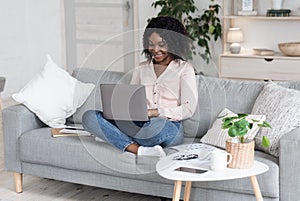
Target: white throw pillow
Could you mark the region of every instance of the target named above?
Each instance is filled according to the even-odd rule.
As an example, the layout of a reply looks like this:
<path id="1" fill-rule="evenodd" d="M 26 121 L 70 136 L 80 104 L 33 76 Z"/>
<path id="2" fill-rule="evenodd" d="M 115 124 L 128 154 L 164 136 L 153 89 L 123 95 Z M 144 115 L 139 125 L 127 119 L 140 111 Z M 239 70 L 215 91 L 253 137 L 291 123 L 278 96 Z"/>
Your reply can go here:
<path id="1" fill-rule="evenodd" d="M 42 71 L 38 74 L 28 83 L 25 86 L 21 91 L 12 95 L 13 99 L 20 103 L 22 103 L 38 116 L 40 120 L 46 124 L 51 127 L 58 128 L 64 127 L 65 122 L 68 117 L 75 113 L 76 109 L 80 107 L 86 100 L 95 86 L 94 84 L 89 84 L 81 82 L 69 75 L 69 73 L 64 70 L 56 65 L 52 60 L 48 54 L 47 57 L 47 62 Z"/>
<path id="2" fill-rule="evenodd" d="M 217 118 L 210 129 L 208 131 L 200 140 L 200 142 L 208 144 L 219 147 L 225 149 L 226 147 L 226 140 L 230 138 L 228 134 L 228 129 L 222 129 L 222 119 L 224 118 Z M 247 120 L 256 119 L 258 122 L 253 123 L 253 126 L 251 130 L 249 130 L 246 136 L 250 139 L 253 139 L 259 130 L 261 128 L 257 125 L 259 124 L 266 120 L 266 116 L 264 115 L 253 115 L 251 114 L 246 117 Z M 219 114 L 219 117 L 232 116 L 237 116 L 237 114 L 233 112 L 226 108 Z"/>
<path id="3" fill-rule="evenodd" d="M 257 98 L 253 107 L 252 112 L 254 114 L 262 114 L 266 115 L 268 121 L 272 127 L 271 129 L 263 128 L 259 131 L 258 136 L 256 139 L 256 147 L 268 153 L 278 157 L 279 156 L 278 149 L 279 142 L 280 138 L 294 129 L 300 126 L 300 91 L 292 89 L 285 88 L 278 85 L 273 82 L 269 82 L 263 89 Z M 261 138 L 264 134 L 266 136 L 270 139 L 271 143 L 269 147 L 265 148 L 261 146 Z"/>

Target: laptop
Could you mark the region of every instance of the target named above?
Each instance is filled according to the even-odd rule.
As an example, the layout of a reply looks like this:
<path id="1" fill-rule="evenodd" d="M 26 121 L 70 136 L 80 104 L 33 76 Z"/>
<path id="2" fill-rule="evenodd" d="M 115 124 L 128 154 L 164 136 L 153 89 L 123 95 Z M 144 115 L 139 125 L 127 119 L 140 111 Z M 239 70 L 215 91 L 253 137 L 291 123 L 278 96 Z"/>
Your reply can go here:
<path id="1" fill-rule="evenodd" d="M 100 84 L 101 98 L 102 103 L 103 115 L 106 119 L 113 120 L 137 121 L 149 121 L 148 114 L 145 87 L 144 85 L 139 85 L 117 84 Z"/>

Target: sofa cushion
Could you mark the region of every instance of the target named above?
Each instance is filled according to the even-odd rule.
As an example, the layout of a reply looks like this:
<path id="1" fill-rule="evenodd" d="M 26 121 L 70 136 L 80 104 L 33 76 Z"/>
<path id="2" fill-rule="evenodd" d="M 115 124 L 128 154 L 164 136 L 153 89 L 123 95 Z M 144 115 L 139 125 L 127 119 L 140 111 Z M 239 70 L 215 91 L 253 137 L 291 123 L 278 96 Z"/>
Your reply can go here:
<path id="1" fill-rule="evenodd" d="M 229 135 L 228 134 L 228 129 L 222 129 L 223 119 L 224 118 L 217 118 L 210 129 L 208 131 L 201 139 L 200 142 L 216 146 L 225 149 L 226 145 L 226 140 L 230 139 Z M 266 115 L 253 115 L 251 114 L 246 117 L 246 119 L 251 122 L 253 118 L 259 122 L 253 122 L 253 126 L 251 130 L 250 129 L 245 137 L 252 140 L 257 134 L 260 128 L 258 124 L 264 123 L 262 122 L 266 119 Z M 237 116 L 237 114 L 233 112 L 226 108 L 217 116 L 221 117 L 230 116 Z"/>
<path id="2" fill-rule="evenodd" d="M 76 79 L 70 75 L 64 70 L 56 65 L 48 54 L 47 58 L 47 62 L 45 65 L 43 70 L 39 73 L 28 83 L 22 88 L 20 92 L 13 94 L 12 97 L 18 102 L 22 103 L 38 116 L 40 120 L 46 124 L 51 127 L 57 128 L 64 127 L 67 118 L 74 114 L 78 107 L 79 107 L 83 104 L 94 88 L 94 84 L 90 84 L 81 82 Z"/>
<path id="3" fill-rule="evenodd" d="M 158 175 L 155 170 L 155 166 L 158 160 L 158 157 L 136 157 L 136 155 L 126 152 L 122 152 L 116 149 L 107 143 L 100 142 L 96 142 L 93 137 L 65 137 L 55 138 L 51 137 L 50 128 L 41 128 L 24 133 L 20 138 L 20 155 L 21 161 L 27 164 L 35 164 L 43 166 L 49 166 L 59 168 L 110 175 L 137 180 L 144 180 L 162 183 L 174 184 L 174 182 L 163 178 Z M 279 171 L 276 158 L 261 152 L 256 152 L 256 160 L 264 162 L 271 168 L 267 173 L 257 176 L 263 195 L 268 195 L 272 197 L 278 197 Z M 253 194 L 250 178 L 229 181 L 207 182 L 194 182 L 192 187 L 200 187 L 208 189 L 216 189 L 234 192 L 248 193 Z M 165 149 L 169 155 L 171 149 Z M 262 181 L 272 181 L 266 183 Z"/>
<path id="4" fill-rule="evenodd" d="M 279 155 L 278 147 L 280 138 L 294 129 L 300 127 L 300 90 L 289 89 L 278 85 L 270 81 L 264 88 L 259 95 L 254 105 L 252 112 L 256 114 L 263 114 L 267 116 L 267 120 L 273 128 L 270 129 L 266 128 L 262 128 L 258 135 L 256 139 L 256 147 L 266 152 L 278 157 Z M 267 136 L 271 142 L 270 147 L 266 148 L 261 145 L 261 140 L 262 136 Z"/>
<path id="5" fill-rule="evenodd" d="M 136 155 L 128 152 L 123 152 L 115 148 L 111 145 L 105 142 L 98 142 L 93 139 L 95 138 L 90 136 L 76 137 L 59 137 L 53 138 L 49 127 L 37 129 L 24 133 L 20 138 L 20 155 L 21 161 L 38 164 L 64 168 L 69 169 L 84 171 L 107 174 L 112 174 L 117 176 L 135 178 L 147 176 L 154 173 L 156 180 L 158 177 L 155 172 L 155 165 L 158 160 L 158 157 L 136 157 Z M 152 179 L 153 175 L 148 177 Z"/>

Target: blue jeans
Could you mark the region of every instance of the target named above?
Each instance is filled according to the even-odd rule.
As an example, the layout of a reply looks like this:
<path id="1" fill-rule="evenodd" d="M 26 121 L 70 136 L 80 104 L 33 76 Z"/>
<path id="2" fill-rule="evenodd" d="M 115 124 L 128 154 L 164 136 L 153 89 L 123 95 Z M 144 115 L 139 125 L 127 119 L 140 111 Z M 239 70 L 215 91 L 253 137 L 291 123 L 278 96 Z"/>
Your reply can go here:
<path id="1" fill-rule="evenodd" d="M 83 126 L 85 130 L 102 139 L 106 141 L 123 151 L 125 151 L 128 145 L 135 143 L 147 147 L 151 147 L 157 145 L 164 147 L 172 146 L 180 144 L 183 142 L 183 130 L 181 122 L 172 122 L 167 119 L 158 117 L 152 118 L 148 121 L 144 122 L 134 121 L 118 121 L 108 120 L 103 117 L 102 112 L 95 110 L 89 110 L 84 113 L 82 121 Z"/>

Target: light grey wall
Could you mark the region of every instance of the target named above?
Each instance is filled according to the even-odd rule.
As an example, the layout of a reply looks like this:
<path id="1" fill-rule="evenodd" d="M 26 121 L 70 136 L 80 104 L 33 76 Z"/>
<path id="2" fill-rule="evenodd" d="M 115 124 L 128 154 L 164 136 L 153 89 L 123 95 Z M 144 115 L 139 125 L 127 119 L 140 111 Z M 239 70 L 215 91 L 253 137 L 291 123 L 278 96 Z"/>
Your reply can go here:
<path id="1" fill-rule="evenodd" d="M 60 66 L 64 66 L 64 46 L 62 22 L 62 13 L 61 0 L 2 0 L 0 3 L 0 22 L 1 26 L 0 37 L 0 76 L 5 76 L 7 81 L 4 92 L 1 95 L 4 99 L 9 97 L 13 93 L 19 90 L 38 72 L 42 69 L 46 61 L 46 54 L 50 54 L 55 62 Z"/>

